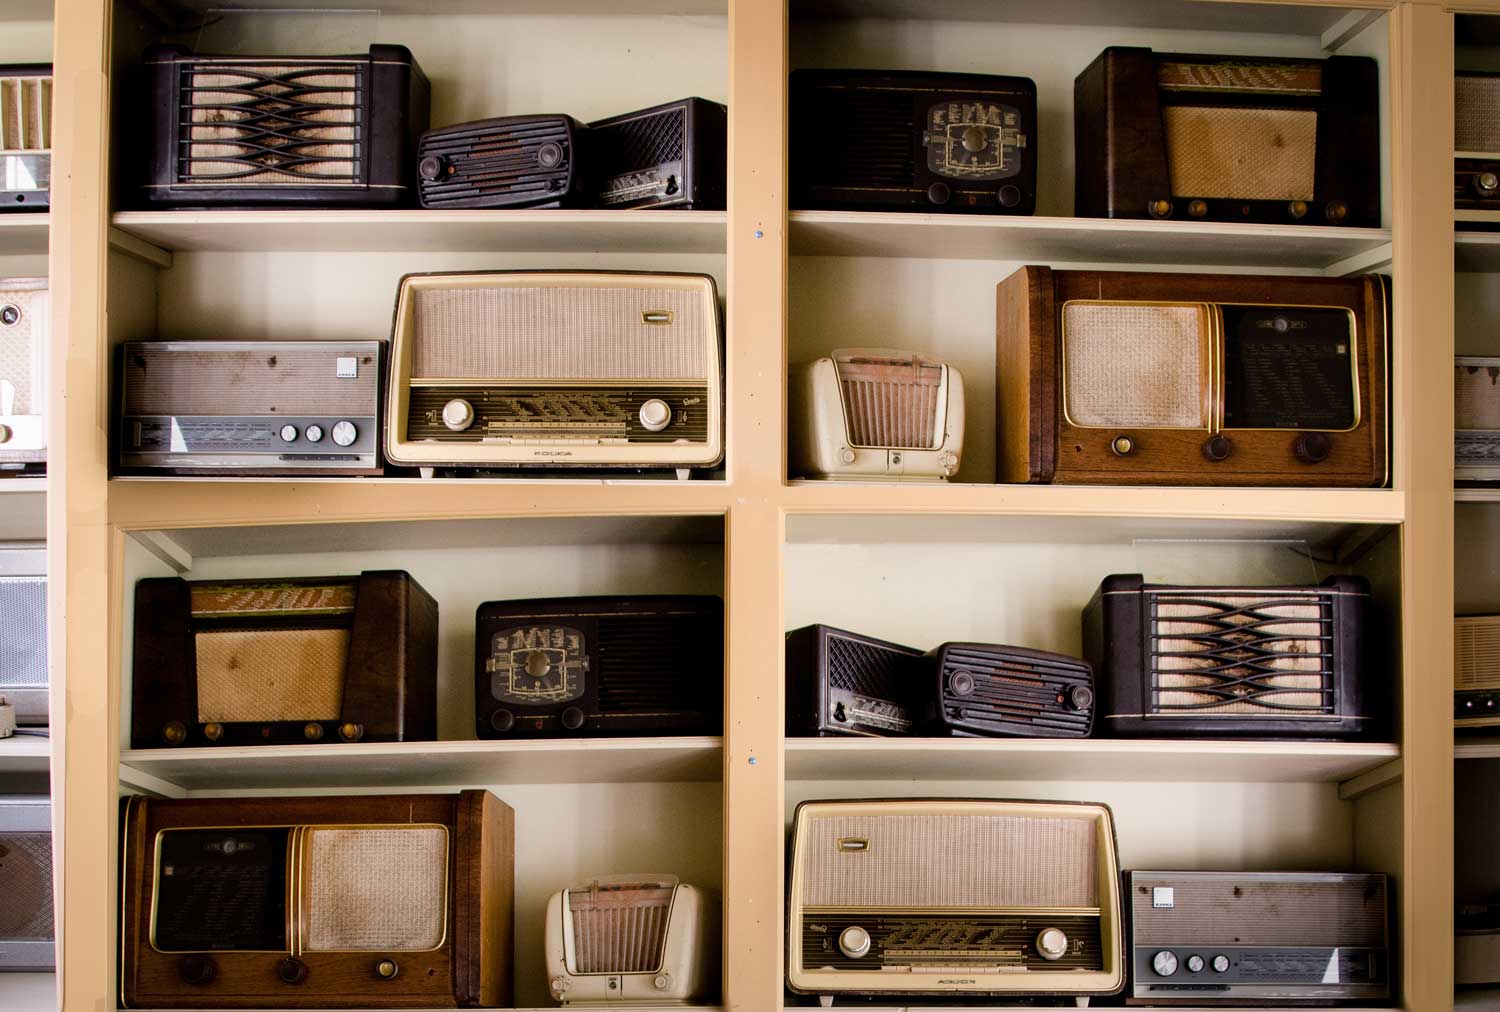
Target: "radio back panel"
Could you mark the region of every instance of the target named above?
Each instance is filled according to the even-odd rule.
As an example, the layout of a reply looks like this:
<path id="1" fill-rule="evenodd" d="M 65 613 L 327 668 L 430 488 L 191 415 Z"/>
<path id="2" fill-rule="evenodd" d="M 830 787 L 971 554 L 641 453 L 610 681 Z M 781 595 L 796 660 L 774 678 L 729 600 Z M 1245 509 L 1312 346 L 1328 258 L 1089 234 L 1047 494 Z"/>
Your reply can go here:
<path id="1" fill-rule="evenodd" d="M 53 77 L 51 65 L 0 65 L 0 212 L 21 211 L 46 211 L 50 205 L 51 133 Z"/>
<path id="2" fill-rule="evenodd" d="M 15 708 L 16 722 L 23 725 L 47 725 L 49 721 L 49 671 L 47 655 L 47 595 L 46 548 L 44 543 L 0 543 L 0 629 L 5 632 L 0 638 L 0 697 Z"/>
<path id="3" fill-rule="evenodd" d="M 44 796 L 0 796 L 0 893 L 6 900 L 0 907 L 0 971 L 49 972 L 55 969 L 55 948 L 53 855 L 50 799 Z"/>

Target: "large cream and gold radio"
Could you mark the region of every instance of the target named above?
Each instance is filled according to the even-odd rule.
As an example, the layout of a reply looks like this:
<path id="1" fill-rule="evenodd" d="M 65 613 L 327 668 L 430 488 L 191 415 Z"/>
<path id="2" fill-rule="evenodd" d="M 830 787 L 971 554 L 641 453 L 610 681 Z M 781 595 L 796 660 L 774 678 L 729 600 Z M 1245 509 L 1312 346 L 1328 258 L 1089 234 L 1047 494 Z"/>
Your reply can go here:
<path id="1" fill-rule="evenodd" d="M 1455 617 L 1454 672 L 1455 705 L 1454 716 L 1456 728 L 1500 726 L 1500 615 L 1474 615 Z"/>
<path id="2" fill-rule="evenodd" d="M 719 463 L 723 453 L 723 392 L 718 301 L 713 279 L 707 275 L 619 272 L 522 271 L 407 275 L 401 281 L 394 318 L 386 438 L 386 454 L 393 463 L 424 468 L 590 467 L 595 468 L 705 468 Z"/>

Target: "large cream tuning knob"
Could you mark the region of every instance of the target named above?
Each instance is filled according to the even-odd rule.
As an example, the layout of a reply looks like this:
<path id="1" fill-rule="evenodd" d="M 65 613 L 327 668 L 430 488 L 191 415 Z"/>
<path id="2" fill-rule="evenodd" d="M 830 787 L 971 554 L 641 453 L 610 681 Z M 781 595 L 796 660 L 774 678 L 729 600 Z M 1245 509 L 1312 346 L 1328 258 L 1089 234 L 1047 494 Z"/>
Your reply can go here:
<path id="1" fill-rule="evenodd" d="M 474 419 L 473 406 L 466 400 L 460 398 L 448 401 L 444 406 L 442 412 L 442 419 L 445 426 L 452 431 L 463 431 L 471 425 Z"/>
<path id="2" fill-rule="evenodd" d="M 335 444 L 341 447 L 346 447 L 352 445 L 358 437 L 358 429 L 353 423 L 347 420 L 340 420 L 333 425 L 331 432 L 331 436 Z"/>
<path id="3" fill-rule="evenodd" d="M 867 931 L 862 927 L 855 925 L 845 928 L 840 934 L 838 940 L 839 949 L 845 956 L 855 959 L 861 958 L 870 952 L 871 939 Z"/>
<path id="4" fill-rule="evenodd" d="M 1041 930 L 1036 939 L 1036 949 L 1043 959 L 1051 961 L 1060 959 L 1067 953 L 1068 939 L 1065 933 L 1060 929 L 1051 927 Z"/>
<path id="5" fill-rule="evenodd" d="M 669 405 L 664 400 L 653 398 L 643 402 L 639 411 L 639 419 L 642 426 L 649 431 L 658 432 L 666 428 L 670 422 L 672 413 Z"/>

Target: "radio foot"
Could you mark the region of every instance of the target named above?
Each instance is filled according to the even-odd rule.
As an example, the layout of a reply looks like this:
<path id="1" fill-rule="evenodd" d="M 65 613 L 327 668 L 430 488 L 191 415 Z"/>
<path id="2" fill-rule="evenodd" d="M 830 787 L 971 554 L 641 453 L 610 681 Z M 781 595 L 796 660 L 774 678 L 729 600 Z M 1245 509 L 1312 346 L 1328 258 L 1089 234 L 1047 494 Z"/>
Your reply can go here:
<path id="1" fill-rule="evenodd" d="M 419 467 L 419 474 L 422 479 L 432 479 L 435 475 L 436 467 Z"/>
<path id="2" fill-rule="evenodd" d="M 689 480 L 691 476 L 691 470 L 686 468 L 677 468 L 675 471 L 677 480 L 684 481 Z"/>
<path id="3" fill-rule="evenodd" d="M 1089 1008 L 1090 998 L 1086 996 L 1076 996 L 1075 999 L 1076 1006 L 1080 1008 Z"/>
<path id="4" fill-rule="evenodd" d="M 834 995 L 819 995 L 818 999 L 820 1006 L 825 1008 L 832 1007 L 834 998 Z"/>

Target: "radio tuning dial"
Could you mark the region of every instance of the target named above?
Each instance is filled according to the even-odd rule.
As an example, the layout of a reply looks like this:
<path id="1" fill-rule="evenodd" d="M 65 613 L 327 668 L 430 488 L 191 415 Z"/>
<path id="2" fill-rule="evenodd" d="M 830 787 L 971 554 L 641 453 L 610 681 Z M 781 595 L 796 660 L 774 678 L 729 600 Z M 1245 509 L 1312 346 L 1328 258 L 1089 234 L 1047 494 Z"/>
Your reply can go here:
<path id="1" fill-rule="evenodd" d="M 1085 685 L 1075 685 L 1070 688 L 1067 697 L 1069 705 L 1074 709 L 1080 711 L 1088 709 L 1094 701 L 1093 689 Z"/>
<path id="2" fill-rule="evenodd" d="M 473 423 L 474 415 L 472 405 L 466 400 L 459 398 L 448 401 L 444 406 L 442 412 L 442 419 L 444 424 L 449 430 L 457 432 L 466 430 Z"/>
<path id="3" fill-rule="evenodd" d="M 1158 976 L 1167 977 L 1174 975 L 1178 968 L 1178 960 L 1176 955 L 1167 949 L 1156 952 L 1152 959 L 1152 968 Z"/>
<path id="4" fill-rule="evenodd" d="M 1050 961 L 1058 960 L 1066 954 L 1068 946 L 1068 937 L 1060 928 L 1050 927 L 1042 930 L 1038 935 L 1035 943 L 1037 951 L 1043 959 Z"/>
<path id="5" fill-rule="evenodd" d="M 446 166 L 446 160 L 440 156 L 434 155 L 429 155 L 421 159 L 419 166 L 419 175 L 424 179 L 430 181 L 438 180 Z"/>
<path id="6" fill-rule="evenodd" d="M 281 427 L 279 435 L 282 441 L 290 443 L 296 440 L 298 436 L 298 430 L 294 425 L 286 424 Z"/>
<path id="7" fill-rule="evenodd" d="M 348 447 L 356 441 L 358 434 L 358 429 L 352 422 L 345 420 L 339 420 L 332 428 L 331 433 L 333 441 L 340 447 Z"/>
<path id="8" fill-rule="evenodd" d="M 665 401 L 658 398 L 653 398 L 644 402 L 639 409 L 639 419 L 643 427 L 652 432 L 657 432 L 666 428 L 670 422 L 672 413 L 670 407 Z"/>
<path id="9" fill-rule="evenodd" d="M 1311 464 L 1323 463 L 1329 457 L 1331 450 L 1331 441 L 1327 435 L 1317 432 L 1308 432 L 1301 435 L 1294 441 L 1293 448 L 1295 456 L 1304 463 Z"/>
<path id="10" fill-rule="evenodd" d="M 871 939 L 869 933 L 863 928 L 857 925 L 852 925 L 844 929 L 839 935 L 838 944 L 840 950 L 847 958 L 858 959 L 863 957 L 869 953 L 871 946 Z"/>

